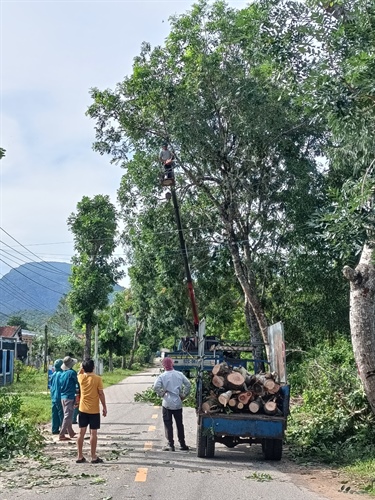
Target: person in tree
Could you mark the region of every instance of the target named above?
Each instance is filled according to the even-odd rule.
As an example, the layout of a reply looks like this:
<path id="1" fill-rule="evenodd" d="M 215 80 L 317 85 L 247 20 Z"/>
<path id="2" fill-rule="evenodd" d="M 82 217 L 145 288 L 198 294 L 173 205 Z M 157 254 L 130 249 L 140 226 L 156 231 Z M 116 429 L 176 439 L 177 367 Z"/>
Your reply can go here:
<path id="1" fill-rule="evenodd" d="M 180 450 L 184 450 L 188 451 L 189 449 L 185 442 L 185 435 L 183 422 L 182 405 L 182 401 L 189 395 L 191 388 L 191 384 L 187 377 L 180 372 L 174 370 L 173 360 L 169 357 L 165 357 L 162 362 L 165 372 L 160 375 L 156 380 L 153 387 L 156 393 L 163 398 L 162 407 L 162 413 L 165 431 L 165 435 L 168 442 L 167 446 L 162 449 L 165 451 L 175 451 L 173 432 L 173 423 L 172 418 L 174 418 L 177 429 L 177 435 L 180 445 Z"/>
<path id="2" fill-rule="evenodd" d="M 168 148 L 168 144 L 169 143 L 165 142 L 162 144 L 162 148 L 159 155 L 159 159 L 162 164 L 164 167 L 164 177 L 162 178 L 173 179 L 174 175 L 173 176 L 174 160 L 174 155 Z"/>

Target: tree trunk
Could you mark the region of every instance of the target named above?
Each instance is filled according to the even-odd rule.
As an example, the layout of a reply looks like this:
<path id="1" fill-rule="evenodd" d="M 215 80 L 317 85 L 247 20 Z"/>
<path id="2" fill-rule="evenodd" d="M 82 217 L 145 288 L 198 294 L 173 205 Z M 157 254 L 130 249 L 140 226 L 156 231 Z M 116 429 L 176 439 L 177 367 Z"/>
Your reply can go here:
<path id="1" fill-rule="evenodd" d="M 245 273 L 244 264 L 240 256 L 238 243 L 234 239 L 232 235 L 230 249 L 235 272 L 237 278 L 240 284 L 246 298 L 249 302 L 256 318 L 262 337 L 264 343 L 266 344 L 268 340 L 267 335 L 267 330 L 268 324 L 263 309 L 256 292 L 254 279 L 248 279 L 249 271 Z M 247 267 L 249 264 L 247 261 Z"/>
<path id="2" fill-rule="evenodd" d="M 246 322 L 250 332 L 250 342 L 254 345 L 253 354 L 255 359 L 262 359 L 264 355 L 262 345 L 263 341 L 261 332 L 256 317 L 249 301 L 245 295 L 245 314 Z M 264 363 L 259 367 L 259 371 L 265 371 Z"/>
<path id="3" fill-rule="evenodd" d="M 350 281 L 350 320 L 351 336 L 354 354 L 359 374 L 361 378 L 367 398 L 371 406 L 373 412 L 375 415 L 375 302 L 375 268 L 373 263 L 374 251 L 372 247 L 365 245 L 362 251 L 361 257 L 358 265 L 354 270 L 347 266 L 344 267 L 343 272 L 344 276 Z"/>
<path id="4" fill-rule="evenodd" d="M 84 355 L 84 359 L 88 359 L 91 358 L 91 345 L 92 329 L 92 325 L 91 323 L 87 323 L 86 325 L 85 338 Z"/>
<path id="5" fill-rule="evenodd" d="M 141 323 L 137 322 L 134 334 L 133 341 L 133 345 L 131 350 L 128 364 L 128 368 L 131 369 L 134 359 L 135 353 L 138 348 L 139 344 L 139 339 L 141 334 L 143 330 L 143 323 Z"/>

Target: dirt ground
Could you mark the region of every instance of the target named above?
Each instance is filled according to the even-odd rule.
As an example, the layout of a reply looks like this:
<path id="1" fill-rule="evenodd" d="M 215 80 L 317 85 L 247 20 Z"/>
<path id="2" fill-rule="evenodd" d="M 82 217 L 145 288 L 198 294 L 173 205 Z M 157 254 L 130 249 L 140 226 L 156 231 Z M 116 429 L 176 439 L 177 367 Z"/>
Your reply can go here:
<path id="1" fill-rule="evenodd" d="M 307 464 L 303 465 L 298 464 L 290 459 L 287 450 L 281 462 L 277 465 L 277 469 L 291 476 L 295 484 L 303 486 L 308 489 L 332 500 L 344 500 L 349 495 L 358 495 L 365 500 L 374 500 L 375 497 L 362 492 L 359 482 L 339 471 L 326 465 Z"/>

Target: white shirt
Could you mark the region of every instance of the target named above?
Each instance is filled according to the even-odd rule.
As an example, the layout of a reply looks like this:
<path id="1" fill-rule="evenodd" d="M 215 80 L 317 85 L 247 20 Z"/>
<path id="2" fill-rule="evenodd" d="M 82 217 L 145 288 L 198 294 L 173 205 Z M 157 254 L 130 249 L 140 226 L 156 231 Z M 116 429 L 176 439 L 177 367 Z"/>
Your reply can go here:
<path id="1" fill-rule="evenodd" d="M 171 159 L 173 158 L 173 154 L 167 149 L 166 150 L 162 149 L 160 153 L 160 160 L 164 162 L 167 160 Z"/>
<path id="2" fill-rule="evenodd" d="M 156 380 L 153 387 L 156 393 L 163 398 L 162 406 L 168 409 L 175 410 L 182 408 L 182 404 L 181 397 L 186 397 L 190 392 L 191 388 L 191 384 L 185 375 L 175 370 L 168 370 L 161 374 Z"/>

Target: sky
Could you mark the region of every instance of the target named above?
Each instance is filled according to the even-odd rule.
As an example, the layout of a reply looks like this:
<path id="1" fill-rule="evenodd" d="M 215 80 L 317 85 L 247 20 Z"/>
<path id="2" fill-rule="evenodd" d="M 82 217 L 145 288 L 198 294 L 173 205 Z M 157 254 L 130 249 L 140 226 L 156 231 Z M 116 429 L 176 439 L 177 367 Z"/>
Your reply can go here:
<path id="1" fill-rule="evenodd" d="M 6 149 L 6 156 L 0 162 L 0 276 L 26 262 L 39 260 L 69 262 L 74 253 L 73 238 L 67 227 L 67 219 L 83 196 L 109 195 L 112 202 L 117 205 L 116 194 L 122 174 L 121 167 L 110 164 L 110 157 L 103 157 L 91 150 L 95 139 L 94 122 L 84 114 L 91 103 L 89 91 L 93 87 L 114 89 L 131 71 L 134 57 L 138 55 L 143 41 L 150 42 L 152 46 L 162 45 L 169 32 L 169 16 L 189 11 L 193 2 L 185 1 L 110 1 L 56 1 L 0 0 L 0 147 Z M 229 0 L 229 5 L 242 9 L 248 2 Z M 125 286 L 129 283 L 126 276 L 121 284 Z M 115 254 L 120 255 L 124 252 L 118 247 Z"/>

